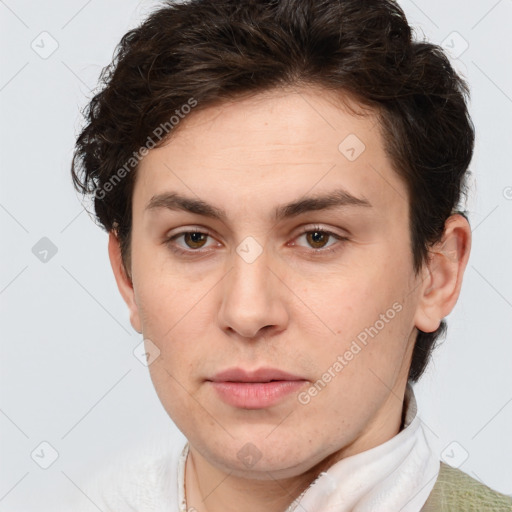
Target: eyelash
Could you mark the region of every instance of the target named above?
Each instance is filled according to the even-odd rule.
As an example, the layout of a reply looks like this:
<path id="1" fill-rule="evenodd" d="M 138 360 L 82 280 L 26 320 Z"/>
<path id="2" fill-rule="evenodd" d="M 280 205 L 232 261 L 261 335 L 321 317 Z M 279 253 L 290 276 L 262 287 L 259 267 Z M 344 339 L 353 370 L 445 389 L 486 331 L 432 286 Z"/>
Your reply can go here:
<path id="1" fill-rule="evenodd" d="M 176 239 L 187 234 L 196 233 L 202 234 L 212 238 L 214 237 L 207 231 L 202 231 L 198 229 L 190 229 L 175 234 L 167 238 L 164 242 L 175 254 L 188 256 L 199 255 L 209 252 L 206 250 L 194 249 L 186 250 L 176 247 L 173 243 Z M 296 238 L 298 238 L 309 233 L 320 232 L 330 237 L 334 238 L 340 243 L 347 242 L 349 239 L 322 227 L 322 226 L 314 225 L 316 226 L 305 226 Z M 331 246 L 322 249 L 310 249 L 309 253 L 314 256 L 328 253 L 331 254 L 340 250 L 339 243 L 338 243 L 335 248 L 331 248 Z"/>

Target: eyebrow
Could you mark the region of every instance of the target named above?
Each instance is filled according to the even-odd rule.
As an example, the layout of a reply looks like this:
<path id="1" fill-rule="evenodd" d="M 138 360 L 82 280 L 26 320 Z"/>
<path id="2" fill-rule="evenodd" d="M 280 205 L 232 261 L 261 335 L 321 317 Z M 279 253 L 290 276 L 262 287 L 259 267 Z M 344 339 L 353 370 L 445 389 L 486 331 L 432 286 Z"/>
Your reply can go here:
<path id="1" fill-rule="evenodd" d="M 278 221 L 299 216 L 304 213 L 315 211 L 351 206 L 366 207 L 372 208 L 371 202 L 364 198 L 358 198 L 347 191 L 343 189 L 337 189 L 327 194 L 304 197 L 292 202 L 283 205 L 279 205 L 274 211 L 274 220 Z M 154 195 L 145 207 L 145 210 L 154 210 L 162 208 L 177 211 L 184 211 L 219 220 L 223 222 L 227 222 L 227 215 L 224 210 L 199 199 L 184 196 L 173 192 Z"/>

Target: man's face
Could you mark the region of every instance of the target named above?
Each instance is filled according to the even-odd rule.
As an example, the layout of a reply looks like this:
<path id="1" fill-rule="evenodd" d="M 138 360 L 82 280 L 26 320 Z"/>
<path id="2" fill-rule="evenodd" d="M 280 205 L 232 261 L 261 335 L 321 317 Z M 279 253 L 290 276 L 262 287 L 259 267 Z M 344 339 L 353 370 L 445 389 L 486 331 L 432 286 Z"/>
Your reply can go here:
<path id="1" fill-rule="evenodd" d="M 346 456 L 377 445 L 397 433 L 415 332 L 415 315 L 418 309 L 419 279 L 413 272 L 406 187 L 387 158 L 375 116 L 356 116 L 336 105 L 324 91 L 306 88 L 298 92 L 276 91 L 192 113 L 166 146 L 151 150 L 139 166 L 133 199 L 131 270 L 136 310 L 131 321 L 161 353 L 148 368 L 162 405 L 196 450 L 215 467 L 256 478 L 299 476 L 336 451 Z M 163 196 L 174 194 L 209 205 L 219 218 L 174 206 Z M 310 199 L 335 195 L 340 202 L 318 210 Z M 241 375 L 220 373 L 232 369 L 243 370 Z M 292 376 L 278 375 L 277 369 Z"/>

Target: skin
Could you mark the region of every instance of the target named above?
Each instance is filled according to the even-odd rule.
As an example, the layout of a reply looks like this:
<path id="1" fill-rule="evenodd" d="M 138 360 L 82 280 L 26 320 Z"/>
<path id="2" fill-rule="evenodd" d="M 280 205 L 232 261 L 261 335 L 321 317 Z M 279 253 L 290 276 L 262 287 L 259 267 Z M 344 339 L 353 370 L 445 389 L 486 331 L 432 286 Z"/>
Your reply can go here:
<path id="1" fill-rule="evenodd" d="M 191 443 L 186 470 L 187 505 L 201 512 L 234 511 L 262 511 L 282 511 L 321 472 L 336 461 L 384 443 L 399 432 L 404 393 L 417 329 L 432 333 L 457 302 L 470 249 L 471 232 L 468 223 L 460 214 L 448 218 L 443 239 L 432 249 L 430 261 L 416 275 L 413 269 L 406 187 L 384 151 L 381 133 L 374 112 L 359 117 L 343 105 L 358 106 L 346 96 L 343 104 L 325 91 L 311 87 L 294 90 L 276 90 L 192 112 L 165 146 L 151 150 L 139 165 L 133 197 L 133 225 L 130 269 L 123 267 L 118 240 L 111 232 L 108 251 L 119 289 L 129 308 L 132 327 L 159 348 L 160 354 L 149 368 L 155 388 L 165 410 Z M 354 339 L 397 302 L 402 308 L 307 405 L 300 402 L 295 392 L 268 408 L 253 410 L 235 407 L 223 402 L 206 379 L 227 368 L 278 368 L 302 377 L 306 381 L 300 391 L 307 391 L 349 348 Z M 272 217 L 275 207 L 309 196 L 326 194 L 341 187 L 356 197 L 366 199 L 372 207 L 352 205 L 303 213 L 296 217 L 275 221 Z M 164 208 L 144 209 L 153 196 L 172 191 L 225 209 L 226 220 Z M 365 144 L 365 150 L 352 162 L 337 147 L 351 133 Z M 235 251 L 246 237 L 254 238 L 263 252 L 250 264 Z M 261 458 L 250 467 L 236 455 L 248 442 Z M 196 229 L 210 235 L 197 242 L 184 235 L 166 244 L 168 237 Z M 326 235 L 311 239 L 315 228 L 348 238 L 344 241 Z M 172 247 L 188 251 L 185 255 L 173 252 Z M 307 227 L 311 235 L 300 232 Z"/>

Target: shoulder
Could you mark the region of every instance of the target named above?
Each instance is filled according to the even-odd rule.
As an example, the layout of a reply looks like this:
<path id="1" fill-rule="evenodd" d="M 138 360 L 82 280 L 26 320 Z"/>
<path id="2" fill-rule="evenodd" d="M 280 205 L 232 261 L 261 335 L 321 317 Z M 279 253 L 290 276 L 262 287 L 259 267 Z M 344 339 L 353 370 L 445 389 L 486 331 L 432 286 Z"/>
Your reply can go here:
<path id="1" fill-rule="evenodd" d="M 441 462 L 439 474 L 433 489 L 427 501 L 422 509 L 422 512 L 454 512 L 462 510 L 466 511 L 485 512 L 512 512 L 512 498 L 493 490 L 465 473 L 442 462 Z"/>
<path id="2" fill-rule="evenodd" d="M 178 510 L 178 461 L 185 443 L 177 442 L 171 444 L 154 441 L 129 452 L 116 457 L 103 467 L 83 485 L 80 504 L 74 502 L 72 510 L 84 512 L 101 510 L 105 512 L 153 512 L 161 510 Z"/>

